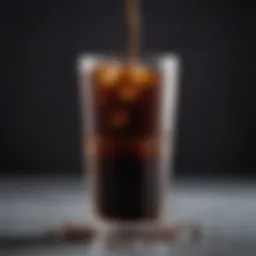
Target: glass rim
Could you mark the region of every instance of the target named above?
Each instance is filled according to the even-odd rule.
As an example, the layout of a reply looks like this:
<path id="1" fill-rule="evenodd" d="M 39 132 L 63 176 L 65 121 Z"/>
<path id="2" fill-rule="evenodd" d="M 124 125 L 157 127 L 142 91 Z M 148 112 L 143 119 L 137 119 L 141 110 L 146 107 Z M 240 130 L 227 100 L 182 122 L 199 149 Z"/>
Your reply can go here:
<path id="1" fill-rule="evenodd" d="M 97 52 L 91 51 L 93 52 L 80 52 L 82 53 L 78 55 L 78 59 L 89 58 L 87 57 L 94 58 L 111 58 L 119 60 L 124 60 L 128 59 L 128 56 L 127 55 L 123 53 L 107 51 L 101 52 Z M 176 58 L 180 58 L 180 55 L 174 52 L 167 52 L 150 51 L 146 52 L 142 52 L 144 53 L 140 54 L 139 59 L 145 60 L 150 59 L 157 59 L 165 57 L 173 58 L 178 59 Z"/>
<path id="2" fill-rule="evenodd" d="M 79 54 L 77 59 L 78 61 L 78 67 L 81 67 L 80 68 L 85 65 L 85 63 L 89 60 L 93 62 L 96 61 L 100 61 L 124 63 L 129 63 L 130 61 L 126 55 L 122 53 L 110 52 L 87 52 Z M 159 61 L 164 60 L 168 60 L 168 62 L 173 64 L 175 65 L 179 65 L 181 59 L 179 55 L 175 53 L 169 52 L 145 52 L 141 54 L 137 60 L 132 60 L 132 63 L 136 64 L 149 65 L 149 66 L 157 64 Z"/>

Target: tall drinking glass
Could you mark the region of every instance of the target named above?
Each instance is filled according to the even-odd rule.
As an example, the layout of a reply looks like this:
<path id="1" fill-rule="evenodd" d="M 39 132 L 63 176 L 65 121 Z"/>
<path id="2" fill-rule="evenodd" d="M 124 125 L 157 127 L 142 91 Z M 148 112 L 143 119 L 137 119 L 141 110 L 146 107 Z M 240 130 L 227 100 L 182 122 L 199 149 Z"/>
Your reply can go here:
<path id="1" fill-rule="evenodd" d="M 86 173 L 86 181 L 89 188 L 91 216 L 91 223 L 101 230 L 112 229 L 143 229 L 159 227 L 167 221 L 168 193 L 171 178 L 172 166 L 172 159 L 175 141 L 175 137 L 178 91 L 179 59 L 173 55 L 145 56 L 138 60 L 131 60 L 120 57 L 93 54 L 91 55 L 83 55 L 79 60 L 79 74 L 83 127 L 84 162 Z"/>

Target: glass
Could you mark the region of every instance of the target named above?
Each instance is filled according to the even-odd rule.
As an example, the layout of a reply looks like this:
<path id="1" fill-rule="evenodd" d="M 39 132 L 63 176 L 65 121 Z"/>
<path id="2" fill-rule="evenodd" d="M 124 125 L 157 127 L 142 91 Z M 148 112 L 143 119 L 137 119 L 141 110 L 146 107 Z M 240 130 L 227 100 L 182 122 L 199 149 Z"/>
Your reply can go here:
<path id="1" fill-rule="evenodd" d="M 91 54 L 93 55 L 83 55 L 79 60 L 79 75 L 83 125 L 84 165 L 86 172 L 86 178 L 90 196 L 91 223 L 101 230 L 126 230 L 151 229 L 166 223 L 168 203 L 167 198 L 170 182 L 172 166 L 172 160 L 175 138 L 178 91 L 179 59 L 175 56 L 170 54 L 164 55 L 142 57 L 139 61 L 119 57 Z"/>

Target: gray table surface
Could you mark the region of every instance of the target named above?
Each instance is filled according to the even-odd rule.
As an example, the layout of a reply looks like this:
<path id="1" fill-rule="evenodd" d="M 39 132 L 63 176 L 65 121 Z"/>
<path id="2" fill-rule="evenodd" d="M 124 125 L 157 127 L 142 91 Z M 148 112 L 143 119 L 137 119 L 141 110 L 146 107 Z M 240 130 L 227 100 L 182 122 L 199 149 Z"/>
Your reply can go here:
<path id="1" fill-rule="evenodd" d="M 69 244 L 49 242 L 43 243 L 34 242 L 34 240 L 10 245 L 7 240 L 17 237 L 23 237 L 40 238 L 44 231 L 70 221 L 85 223 L 89 213 L 86 190 L 82 180 L 69 178 L 58 179 L 40 178 L 36 179 L 28 178 L 17 179 L 5 178 L 0 180 L 0 256 L 61 255 L 84 256 L 89 255 L 88 246 L 84 244 Z M 251 182 L 225 181 L 198 181 L 176 181 L 170 191 L 170 205 L 169 212 L 170 220 L 174 223 L 180 221 L 193 221 L 200 222 L 203 227 L 203 240 L 200 244 L 192 245 L 185 241 L 171 245 L 166 255 L 195 255 L 256 256 L 256 202 L 254 197 L 256 193 L 256 183 Z M 151 255 L 161 255 L 150 248 Z"/>

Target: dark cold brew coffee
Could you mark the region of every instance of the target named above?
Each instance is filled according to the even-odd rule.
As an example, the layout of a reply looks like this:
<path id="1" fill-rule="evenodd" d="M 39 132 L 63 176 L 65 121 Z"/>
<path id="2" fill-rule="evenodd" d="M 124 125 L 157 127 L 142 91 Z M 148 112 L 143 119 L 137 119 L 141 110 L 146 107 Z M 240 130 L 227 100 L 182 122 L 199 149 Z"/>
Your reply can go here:
<path id="1" fill-rule="evenodd" d="M 108 65 L 100 64 L 96 66 L 91 75 L 91 79 L 93 110 L 92 116 L 94 117 L 94 136 L 88 137 L 87 146 L 88 153 L 94 148 L 94 155 L 96 162 L 94 191 L 95 195 L 95 203 L 97 211 L 101 218 L 113 220 L 125 220 L 134 221 L 150 219 L 154 219 L 158 217 L 160 209 L 159 180 L 158 167 L 158 153 L 159 127 L 158 123 L 159 91 L 160 91 L 158 74 L 153 68 L 140 64 L 123 64 L 117 63 L 109 64 Z"/>

